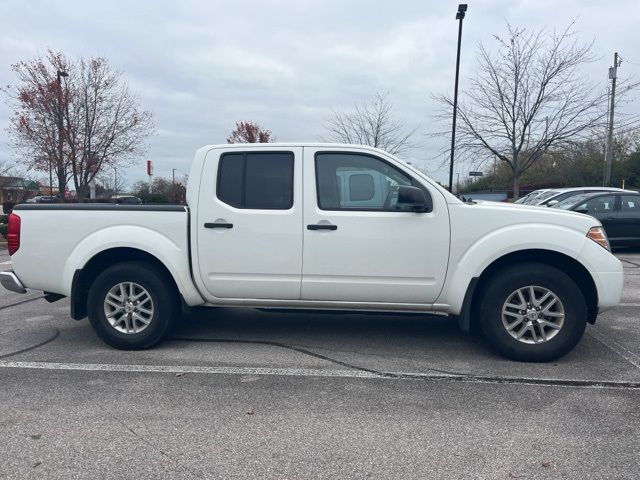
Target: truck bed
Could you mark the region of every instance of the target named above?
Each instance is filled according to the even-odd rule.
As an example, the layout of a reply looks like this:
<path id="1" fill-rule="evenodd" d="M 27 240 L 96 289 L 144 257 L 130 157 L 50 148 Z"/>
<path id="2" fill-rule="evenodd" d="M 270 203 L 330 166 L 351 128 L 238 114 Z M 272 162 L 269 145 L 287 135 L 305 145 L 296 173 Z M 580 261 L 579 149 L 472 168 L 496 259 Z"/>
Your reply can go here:
<path id="1" fill-rule="evenodd" d="M 12 256 L 13 269 L 20 274 L 20 280 L 33 289 L 70 296 L 75 270 L 105 248 L 136 248 L 160 258 L 170 258 L 170 262 L 181 272 L 189 273 L 189 262 L 188 207 L 179 205 L 76 204 L 20 204 L 15 206 L 13 212 L 20 217 L 21 225 L 20 249 Z M 131 238 L 137 239 L 132 243 Z"/>

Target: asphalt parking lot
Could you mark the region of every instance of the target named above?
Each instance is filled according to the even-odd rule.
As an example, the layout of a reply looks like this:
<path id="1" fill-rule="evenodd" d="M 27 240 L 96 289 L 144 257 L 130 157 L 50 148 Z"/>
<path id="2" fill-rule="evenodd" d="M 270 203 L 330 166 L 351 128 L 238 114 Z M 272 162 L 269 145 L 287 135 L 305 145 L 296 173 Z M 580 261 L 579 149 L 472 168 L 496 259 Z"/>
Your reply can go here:
<path id="1" fill-rule="evenodd" d="M 0 478 L 394 478 L 577 478 L 640 478 L 640 252 L 619 252 L 626 271 L 623 305 L 602 315 L 571 354 L 551 364 L 523 364 L 497 358 L 479 339 L 459 333 L 455 324 L 442 317 L 263 312 L 243 309 L 217 310 L 185 319 L 169 341 L 150 351 L 124 352 L 110 349 L 95 337 L 87 322 L 70 320 L 67 300 L 48 305 L 37 292 L 19 296 L 0 289 Z M 11 268 L 5 251 L 0 257 L 0 269 Z"/>

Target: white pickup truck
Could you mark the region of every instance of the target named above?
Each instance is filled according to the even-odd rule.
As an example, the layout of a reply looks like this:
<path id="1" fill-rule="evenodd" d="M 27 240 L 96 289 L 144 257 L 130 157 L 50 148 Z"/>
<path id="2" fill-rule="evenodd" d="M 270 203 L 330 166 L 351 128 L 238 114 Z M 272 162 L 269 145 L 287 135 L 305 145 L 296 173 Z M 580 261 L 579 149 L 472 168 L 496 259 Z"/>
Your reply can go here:
<path id="1" fill-rule="evenodd" d="M 70 296 L 72 319 L 87 318 L 101 339 L 117 349 L 145 349 L 161 341 L 185 307 L 208 306 L 410 312 L 447 314 L 457 319 L 463 331 L 480 331 L 497 351 L 510 358 L 528 361 L 548 361 L 571 351 L 597 314 L 619 304 L 623 282 L 622 265 L 612 254 L 600 222 L 584 214 L 497 203 L 463 203 L 421 172 L 378 149 L 363 146 L 303 143 L 214 145 L 198 149 L 191 168 L 187 193 L 187 206 L 64 204 L 25 204 L 15 206 L 8 225 L 8 246 L 14 270 L 0 273 L 1 283 L 9 290 L 24 293 L 26 288 L 44 291 L 50 301 Z"/>

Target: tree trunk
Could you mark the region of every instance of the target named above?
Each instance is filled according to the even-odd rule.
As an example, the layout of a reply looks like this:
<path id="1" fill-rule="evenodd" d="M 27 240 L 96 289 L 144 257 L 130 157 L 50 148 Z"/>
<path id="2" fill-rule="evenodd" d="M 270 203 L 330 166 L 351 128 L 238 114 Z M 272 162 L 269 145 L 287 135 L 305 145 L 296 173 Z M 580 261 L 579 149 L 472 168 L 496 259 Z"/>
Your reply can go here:
<path id="1" fill-rule="evenodd" d="M 520 190 L 519 187 L 519 178 L 515 172 L 513 174 L 513 200 L 515 201 L 519 199 Z"/>
<path id="2" fill-rule="evenodd" d="M 82 202 L 88 198 L 88 190 L 87 185 L 82 185 L 84 186 L 76 186 L 76 193 L 78 201 L 78 202 Z"/>
<path id="3" fill-rule="evenodd" d="M 63 202 L 65 198 L 66 181 L 66 177 L 65 172 L 60 169 L 58 169 L 57 174 L 58 190 L 58 195 L 59 201 Z"/>

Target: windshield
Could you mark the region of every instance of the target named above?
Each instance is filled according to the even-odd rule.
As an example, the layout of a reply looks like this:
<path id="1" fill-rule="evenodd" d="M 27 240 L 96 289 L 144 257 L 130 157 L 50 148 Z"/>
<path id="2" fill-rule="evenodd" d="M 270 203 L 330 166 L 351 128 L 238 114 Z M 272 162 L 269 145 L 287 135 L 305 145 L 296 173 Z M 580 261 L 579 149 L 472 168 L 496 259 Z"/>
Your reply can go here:
<path id="1" fill-rule="evenodd" d="M 557 194 L 558 192 L 553 190 L 549 190 L 549 191 L 544 192 L 537 196 L 536 197 L 531 203 L 533 203 L 538 204 L 551 197 Z"/>
<path id="2" fill-rule="evenodd" d="M 521 199 L 521 203 L 524 204 L 528 204 L 530 203 L 536 198 L 543 193 L 544 193 L 544 190 L 537 190 L 533 192 L 532 192 Z"/>
<path id="3" fill-rule="evenodd" d="M 536 192 L 531 192 L 518 200 L 515 202 L 513 203 L 520 204 L 526 203 L 526 201 Z"/>

